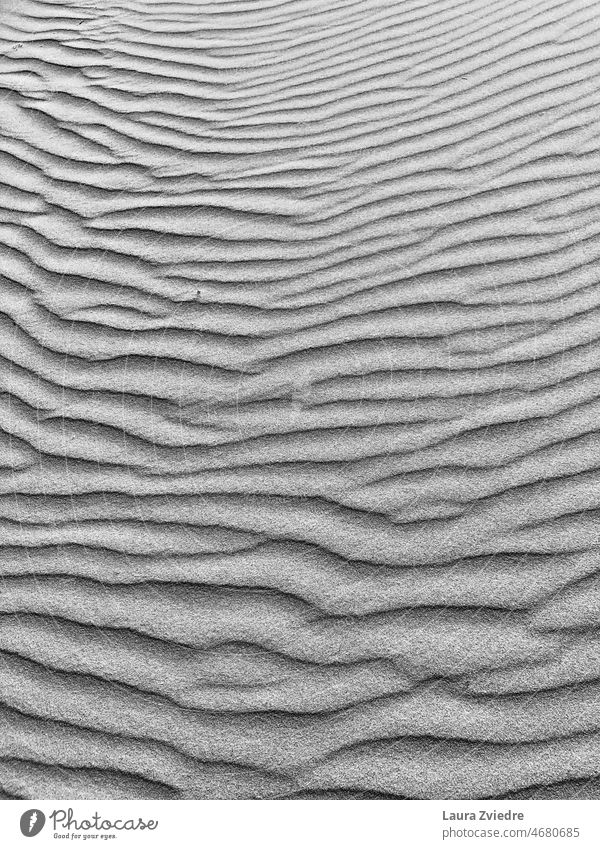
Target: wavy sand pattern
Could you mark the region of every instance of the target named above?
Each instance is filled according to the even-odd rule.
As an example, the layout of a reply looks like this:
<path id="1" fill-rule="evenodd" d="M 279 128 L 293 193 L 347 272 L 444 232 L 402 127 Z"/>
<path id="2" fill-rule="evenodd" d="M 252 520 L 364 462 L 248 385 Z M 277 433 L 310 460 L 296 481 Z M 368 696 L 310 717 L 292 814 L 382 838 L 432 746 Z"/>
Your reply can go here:
<path id="1" fill-rule="evenodd" d="M 600 5 L 586 0 L 214 0 L 0 0 L 0 790 L 6 798 L 370 798 L 595 797 L 600 795 L 600 342 Z"/>

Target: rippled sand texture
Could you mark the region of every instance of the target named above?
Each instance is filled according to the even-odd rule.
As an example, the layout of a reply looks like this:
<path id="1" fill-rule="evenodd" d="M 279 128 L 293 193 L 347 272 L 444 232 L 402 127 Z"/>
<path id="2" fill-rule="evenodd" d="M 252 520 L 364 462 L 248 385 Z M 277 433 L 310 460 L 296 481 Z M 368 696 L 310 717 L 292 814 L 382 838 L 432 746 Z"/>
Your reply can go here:
<path id="1" fill-rule="evenodd" d="M 600 430 L 600 152 L 600 7 L 599 3 L 472 0 L 253 0 L 249 2 L 1 0 L 0 5 L 0 356 L 0 786 L 5 796 L 49 798 L 444 798 L 600 795 Z"/>

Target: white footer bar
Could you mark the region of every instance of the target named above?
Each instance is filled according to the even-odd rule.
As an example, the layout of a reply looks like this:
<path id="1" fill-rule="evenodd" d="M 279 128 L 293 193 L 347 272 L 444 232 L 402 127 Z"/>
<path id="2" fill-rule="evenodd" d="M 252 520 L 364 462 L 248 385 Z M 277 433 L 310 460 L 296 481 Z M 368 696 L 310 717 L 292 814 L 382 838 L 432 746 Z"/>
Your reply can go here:
<path id="1" fill-rule="evenodd" d="M 438 847 L 495 847 L 526 849 L 538 847 L 568 847 L 572 849 L 600 849 L 600 801 L 405 801 L 46 801 L 0 801 L 0 848 L 77 845 L 86 846 L 142 847 L 228 849 L 393 849 L 412 849 Z"/>

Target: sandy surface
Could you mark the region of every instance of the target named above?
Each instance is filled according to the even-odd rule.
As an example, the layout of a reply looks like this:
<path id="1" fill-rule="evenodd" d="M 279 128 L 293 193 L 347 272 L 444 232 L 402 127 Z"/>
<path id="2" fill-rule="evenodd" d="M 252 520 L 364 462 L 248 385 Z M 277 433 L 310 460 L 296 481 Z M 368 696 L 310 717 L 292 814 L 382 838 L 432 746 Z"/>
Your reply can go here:
<path id="1" fill-rule="evenodd" d="M 600 793 L 600 431 L 600 219 L 600 6 L 589 2 L 369 0 L 202 1 L 0 0 L 0 796 L 29 798 L 368 798 L 597 797 Z"/>

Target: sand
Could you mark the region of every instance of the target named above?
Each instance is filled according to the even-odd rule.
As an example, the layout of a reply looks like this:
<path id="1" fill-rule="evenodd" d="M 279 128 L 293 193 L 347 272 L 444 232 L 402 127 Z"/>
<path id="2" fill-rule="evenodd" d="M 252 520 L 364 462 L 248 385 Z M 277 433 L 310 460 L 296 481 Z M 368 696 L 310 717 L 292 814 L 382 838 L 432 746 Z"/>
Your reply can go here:
<path id="1" fill-rule="evenodd" d="M 597 798 L 600 786 L 600 591 L 599 567 L 600 259 L 600 9 L 585 0 L 532 4 L 527 0 L 316 0 L 193 2 L 174 0 L 0 0 L 0 727 L 0 795 L 9 798 Z"/>

